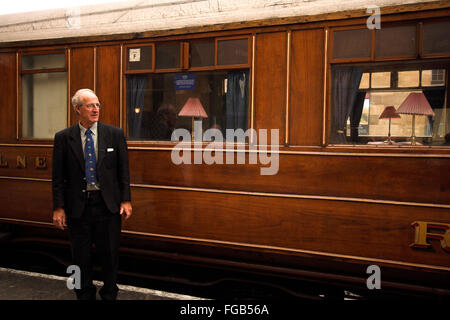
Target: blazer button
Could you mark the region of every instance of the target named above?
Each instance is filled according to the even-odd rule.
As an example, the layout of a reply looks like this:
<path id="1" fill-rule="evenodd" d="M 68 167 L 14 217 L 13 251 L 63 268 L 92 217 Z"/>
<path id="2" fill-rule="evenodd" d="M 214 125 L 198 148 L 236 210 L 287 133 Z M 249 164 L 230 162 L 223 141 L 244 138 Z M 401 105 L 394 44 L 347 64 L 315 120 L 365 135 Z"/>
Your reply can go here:
<path id="1" fill-rule="evenodd" d="M 85 190 L 84 188 L 82 191 L 83 193 L 87 191 Z"/>

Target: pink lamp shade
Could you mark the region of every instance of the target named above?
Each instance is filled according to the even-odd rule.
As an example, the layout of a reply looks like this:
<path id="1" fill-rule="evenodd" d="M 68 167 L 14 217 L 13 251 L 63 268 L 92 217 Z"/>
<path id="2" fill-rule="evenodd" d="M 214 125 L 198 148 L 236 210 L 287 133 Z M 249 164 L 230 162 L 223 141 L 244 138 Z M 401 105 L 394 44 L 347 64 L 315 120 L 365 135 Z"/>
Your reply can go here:
<path id="1" fill-rule="evenodd" d="M 208 116 L 205 111 L 199 99 L 190 97 L 186 102 L 181 110 L 178 115 L 181 116 L 195 117 L 208 118 Z"/>
<path id="2" fill-rule="evenodd" d="M 379 117 L 379 119 L 386 119 L 397 118 L 401 118 L 399 114 L 396 111 L 395 107 L 393 106 L 386 106 L 382 113 Z"/>
<path id="3" fill-rule="evenodd" d="M 423 93 L 416 93 L 412 92 L 408 96 L 402 103 L 397 110 L 397 113 L 400 114 L 421 115 L 434 116 L 435 114 L 430 105 L 428 101 Z"/>

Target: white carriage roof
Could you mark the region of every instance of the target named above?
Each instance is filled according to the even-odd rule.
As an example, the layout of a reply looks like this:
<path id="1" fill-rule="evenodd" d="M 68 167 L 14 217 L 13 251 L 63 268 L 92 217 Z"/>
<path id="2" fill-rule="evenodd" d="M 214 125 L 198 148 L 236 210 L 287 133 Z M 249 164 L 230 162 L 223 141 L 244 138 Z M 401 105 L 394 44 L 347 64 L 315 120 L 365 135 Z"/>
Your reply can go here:
<path id="1" fill-rule="evenodd" d="M 256 21 L 264 19 L 274 19 L 301 16 L 318 15 L 353 10 L 365 10 L 372 5 L 380 7 L 383 15 L 383 7 L 410 4 L 437 2 L 443 2 L 434 0 L 143 0 L 128 1 L 33 12 L 12 14 L 0 15 L 0 43 L 44 39 L 52 39 L 133 33 L 207 26 L 220 24 L 237 23 L 244 21 Z"/>

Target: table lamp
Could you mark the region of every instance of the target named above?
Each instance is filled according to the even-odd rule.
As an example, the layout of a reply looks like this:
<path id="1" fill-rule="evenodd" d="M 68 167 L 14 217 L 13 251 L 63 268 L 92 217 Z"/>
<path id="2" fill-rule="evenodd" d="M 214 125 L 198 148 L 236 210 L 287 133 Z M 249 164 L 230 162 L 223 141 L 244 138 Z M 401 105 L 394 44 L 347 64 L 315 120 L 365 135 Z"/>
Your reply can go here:
<path id="1" fill-rule="evenodd" d="M 405 100 L 402 103 L 397 110 L 397 114 L 407 114 L 412 115 L 412 130 L 411 145 L 416 145 L 415 128 L 415 116 L 418 115 L 434 116 L 435 114 L 432 109 L 428 101 L 423 93 L 416 93 L 414 92 L 409 94 Z"/>
<path id="2" fill-rule="evenodd" d="M 379 119 L 389 119 L 389 125 L 388 136 L 388 140 L 386 141 L 388 144 L 392 144 L 391 135 L 391 119 L 394 118 L 400 118 L 400 117 L 399 113 L 398 115 L 394 106 L 386 106 L 385 108 L 379 117 Z"/>
<path id="3" fill-rule="evenodd" d="M 200 98 L 196 98 L 190 97 L 186 102 L 178 114 L 178 116 L 181 116 L 192 117 L 192 141 L 194 141 L 195 130 L 194 129 L 194 118 L 208 118 L 208 116 L 205 111 L 199 99 Z"/>

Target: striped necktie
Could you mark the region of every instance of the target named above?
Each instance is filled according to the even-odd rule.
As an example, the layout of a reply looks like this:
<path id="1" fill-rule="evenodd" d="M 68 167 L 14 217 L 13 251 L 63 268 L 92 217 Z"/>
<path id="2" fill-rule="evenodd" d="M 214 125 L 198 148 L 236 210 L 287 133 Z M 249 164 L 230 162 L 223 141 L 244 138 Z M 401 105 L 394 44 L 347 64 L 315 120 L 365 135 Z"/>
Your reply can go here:
<path id="1" fill-rule="evenodd" d="M 84 135 L 86 135 L 85 150 L 85 170 L 86 178 L 88 185 L 93 186 L 97 185 L 96 164 L 96 159 L 94 143 L 92 136 L 92 132 L 89 128 Z"/>

